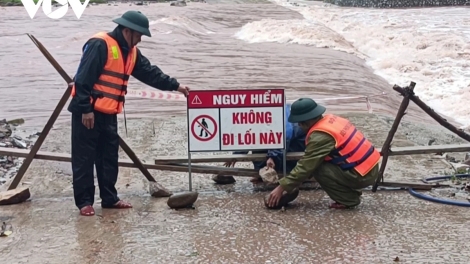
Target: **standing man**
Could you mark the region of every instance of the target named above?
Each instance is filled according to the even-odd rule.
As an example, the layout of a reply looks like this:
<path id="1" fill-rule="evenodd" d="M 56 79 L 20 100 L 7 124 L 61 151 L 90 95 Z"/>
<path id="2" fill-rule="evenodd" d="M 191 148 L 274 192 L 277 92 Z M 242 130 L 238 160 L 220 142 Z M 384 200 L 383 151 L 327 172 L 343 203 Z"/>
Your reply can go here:
<path id="1" fill-rule="evenodd" d="M 68 109 L 72 114 L 72 165 L 74 198 L 81 215 L 90 216 L 95 214 L 93 207 L 95 190 L 93 165 L 95 165 L 102 204 L 102 208 L 132 208 L 131 204 L 119 199 L 115 186 L 118 175 L 118 160 L 119 140 L 117 122 L 117 115 L 123 111 L 128 81 L 131 75 L 143 83 L 158 89 L 168 91 L 178 91 L 187 96 L 189 92 L 189 87 L 178 84 L 177 80 L 166 75 L 156 65 L 151 65 L 149 61 L 136 46 L 141 40 L 142 35 L 152 37 L 149 28 L 149 20 L 140 11 L 128 11 L 119 18 L 112 20 L 119 25 L 110 33 L 102 32 L 96 34 L 84 44 L 82 58 L 75 77 L 72 89 L 72 99 Z"/>
<path id="2" fill-rule="evenodd" d="M 306 148 L 304 156 L 299 160 L 295 168 L 285 177 L 279 181 L 279 186 L 271 192 L 268 202 L 269 208 L 277 205 L 284 192 L 291 193 L 304 181 L 313 176 L 330 198 L 335 201 L 329 208 L 343 209 L 353 207 L 360 204 L 361 189 L 374 184 L 378 176 L 380 155 L 369 140 L 346 119 L 330 114 L 323 116 L 326 109 L 309 98 L 302 98 L 293 103 L 288 121 L 297 123 L 306 133 Z"/>
<path id="3" fill-rule="evenodd" d="M 202 125 L 200 133 L 199 137 L 200 136 L 201 138 L 204 131 L 205 133 L 205 137 L 208 137 L 207 129 L 206 131 L 204 128 L 208 129 L 208 125 L 206 121 L 205 122 L 205 118 L 203 118 L 201 124 Z"/>

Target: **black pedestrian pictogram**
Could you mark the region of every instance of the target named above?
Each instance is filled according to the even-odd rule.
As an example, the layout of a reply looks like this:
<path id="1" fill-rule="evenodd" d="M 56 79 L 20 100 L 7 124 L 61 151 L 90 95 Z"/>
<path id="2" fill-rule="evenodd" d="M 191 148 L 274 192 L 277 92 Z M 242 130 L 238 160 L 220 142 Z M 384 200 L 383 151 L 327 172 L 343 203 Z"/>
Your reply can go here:
<path id="1" fill-rule="evenodd" d="M 208 133 L 207 132 L 209 128 L 207 122 L 206 123 L 205 118 L 202 118 L 202 120 L 199 126 L 197 127 L 201 127 L 201 128 L 199 136 L 202 137 L 203 133 L 204 131 L 205 133 L 205 137 L 208 137 Z"/>

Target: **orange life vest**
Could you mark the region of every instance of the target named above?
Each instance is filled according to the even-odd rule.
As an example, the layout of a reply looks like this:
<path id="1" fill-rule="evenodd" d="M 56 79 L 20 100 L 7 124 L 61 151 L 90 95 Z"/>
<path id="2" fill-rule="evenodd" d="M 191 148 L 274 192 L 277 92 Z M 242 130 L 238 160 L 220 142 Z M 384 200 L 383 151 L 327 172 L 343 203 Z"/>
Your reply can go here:
<path id="1" fill-rule="evenodd" d="M 92 94 L 96 96 L 91 96 L 92 105 L 94 97 L 95 97 L 94 109 L 100 112 L 108 114 L 118 114 L 122 112 L 126 93 L 127 95 L 127 86 L 129 78 L 134 68 L 136 62 L 137 50 L 134 46 L 129 53 L 125 65 L 121 50 L 116 40 L 114 39 L 105 32 L 101 32 L 94 35 L 92 38 L 100 38 L 106 41 L 108 53 L 107 56 L 107 61 L 104 67 L 103 71 L 98 80 L 93 87 Z M 71 94 L 73 98 L 75 95 L 75 85 L 73 85 Z"/>
<path id="2" fill-rule="evenodd" d="M 319 131 L 327 133 L 335 139 L 336 143 L 335 148 L 325 159 L 325 161 L 340 166 L 342 169 L 347 170 L 353 169 L 358 172 L 361 176 L 364 176 L 379 162 L 381 155 L 375 148 L 370 141 L 368 141 L 360 131 L 356 129 L 354 125 L 348 120 L 334 115 L 328 114 L 311 127 L 306 136 L 306 145 L 311 134 L 315 131 Z"/>

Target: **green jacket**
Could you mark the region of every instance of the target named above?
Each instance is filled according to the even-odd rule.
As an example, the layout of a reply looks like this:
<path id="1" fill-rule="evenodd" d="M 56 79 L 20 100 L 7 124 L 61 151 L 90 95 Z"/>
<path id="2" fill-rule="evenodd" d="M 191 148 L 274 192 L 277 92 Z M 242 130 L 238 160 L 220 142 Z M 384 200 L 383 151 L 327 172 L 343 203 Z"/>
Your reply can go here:
<path id="1" fill-rule="evenodd" d="M 285 177 L 279 180 L 280 184 L 285 191 L 290 192 L 301 185 L 306 180 L 313 177 L 315 172 L 324 162 L 325 157 L 334 149 L 336 143 L 333 137 L 323 132 L 315 131 L 310 136 L 306 147 L 304 156 L 299 160 L 295 168 Z M 346 177 L 346 178 L 355 179 L 361 178 L 360 174 L 353 170 L 343 171 Z M 333 175 L 324 175 L 334 177 L 342 177 L 342 175 L 336 175 L 338 171 L 331 171 L 327 170 L 326 173 L 330 173 Z M 369 172 L 376 174 L 376 170 Z"/>

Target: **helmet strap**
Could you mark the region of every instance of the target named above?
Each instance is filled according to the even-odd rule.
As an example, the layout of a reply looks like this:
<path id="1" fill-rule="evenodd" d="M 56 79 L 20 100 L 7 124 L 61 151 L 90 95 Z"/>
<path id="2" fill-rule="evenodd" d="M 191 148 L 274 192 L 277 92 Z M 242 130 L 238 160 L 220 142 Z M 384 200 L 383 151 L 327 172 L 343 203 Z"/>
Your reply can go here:
<path id="1" fill-rule="evenodd" d="M 129 49 L 132 49 L 134 45 L 133 46 L 134 42 L 133 44 L 133 38 L 135 31 L 131 29 L 129 29 L 131 32 L 131 38 L 130 43 L 131 47 L 130 45 Z"/>

